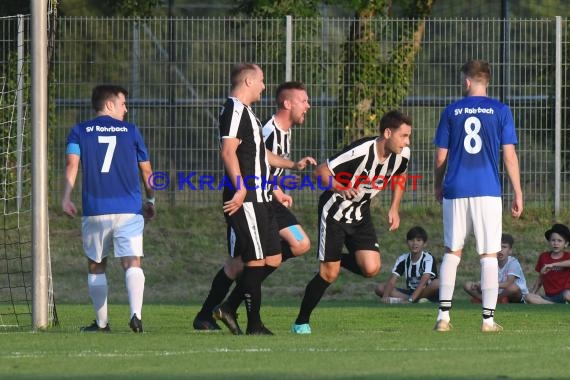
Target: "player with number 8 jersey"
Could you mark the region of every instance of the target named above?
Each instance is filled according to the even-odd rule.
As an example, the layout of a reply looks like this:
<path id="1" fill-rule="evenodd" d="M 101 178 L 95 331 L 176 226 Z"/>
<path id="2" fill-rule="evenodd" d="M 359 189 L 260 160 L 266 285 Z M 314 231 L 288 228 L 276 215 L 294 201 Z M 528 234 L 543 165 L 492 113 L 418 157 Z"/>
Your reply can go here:
<path id="1" fill-rule="evenodd" d="M 511 208 L 512 217 L 518 218 L 522 214 L 523 203 L 518 160 L 515 149 L 517 142 L 513 118 L 509 106 L 487 96 L 487 89 L 492 74 L 488 62 L 480 60 L 470 60 L 461 67 L 461 76 L 464 97 L 444 109 L 433 141 L 436 146 L 434 177 L 434 191 L 436 199 L 443 204 L 444 243 L 445 251 L 440 269 L 439 308 L 435 331 L 447 331 L 451 328 L 449 312 L 451 308 L 457 269 L 467 236 L 473 231 L 481 266 L 482 314 L 483 319 L 481 327 L 482 332 L 495 332 L 503 330 L 494 320 L 498 291 L 498 269 L 497 254 L 501 249 L 502 221 L 502 195 L 499 169 L 501 148 L 503 161 L 513 189 L 514 197 Z"/>
<path id="2" fill-rule="evenodd" d="M 517 144 L 514 121 L 509 107 L 497 100 L 484 96 L 468 96 L 448 106 L 443 113 L 435 137 L 435 145 L 451 150 L 443 187 L 443 198 L 450 199 L 480 196 L 501 197 L 501 183 L 498 170 L 500 159 L 500 146 L 508 144 Z"/>

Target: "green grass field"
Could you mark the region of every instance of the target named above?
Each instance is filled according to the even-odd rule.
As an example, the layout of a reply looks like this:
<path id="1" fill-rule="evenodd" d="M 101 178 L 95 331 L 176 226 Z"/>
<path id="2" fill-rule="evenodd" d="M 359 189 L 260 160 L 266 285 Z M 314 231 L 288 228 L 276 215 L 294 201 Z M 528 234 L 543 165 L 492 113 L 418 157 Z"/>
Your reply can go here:
<path id="1" fill-rule="evenodd" d="M 481 306 L 470 304 L 460 287 L 463 280 L 479 278 L 479 263 L 471 241 L 467 246 L 458 271 L 452 314 L 453 332 L 443 334 L 432 331 L 437 311 L 435 304 L 383 305 L 373 291 L 375 284 L 388 278 L 395 258 L 406 250 L 405 235 L 409 227 L 423 225 L 429 233 L 428 247 L 440 261 L 443 252 L 440 209 L 408 209 L 401 212 L 401 225 L 399 231 L 387 232 L 385 209 L 373 210 L 382 253 L 383 269 L 377 277 L 365 280 L 343 270 L 337 281 L 329 287 L 311 320 L 313 335 L 297 336 L 287 332 L 297 314 L 304 288 L 318 267 L 313 249 L 303 257 L 287 261 L 263 283 L 262 318 L 276 337 L 231 336 L 227 331 L 212 333 L 197 332 L 192 329 L 192 321 L 209 288 L 212 278 L 226 257 L 224 220 L 220 208 L 163 208 L 159 202 L 157 219 L 146 227 L 144 264 L 146 280 L 143 320 L 146 332 L 142 336 L 134 334 L 128 328 L 128 309 L 122 269 L 112 258 L 108 269 L 111 334 L 81 334 L 78 327 L 91 323 L 94 317 L 87 292 L 85 259 L 81 248 L 80 219 L 69 220 L 57 210 L 50 213 L 50 243 L 55 294 L 60 326 L 44 332 L 0 332 L 0 379 L 200 379 L 462 379 L 565 379 L 569 377 L 567 364 L 570 351 L 570 305 L 498 305 L 496 320 L 506 328 L 501 334 L 482 334 L 479 330 Z M 539 253 L 548 248 L 543 233 L 556 219 L 543 209 L 530 209 L 518 221 L 504 217 L 504 230 L 515 237 L 515 254 L 523 265 L 530 285 L 536 277 L 533 268 Z M 296 207 L 295 212 L 312 240 L 316 240 L 316 209 Z M 570 219 L 568 212 L 557 219 L 563 222 Z M 245 311 L 241 310 L 241 320 L 245 322 Z"/>
<path id="2" fill-rule="evenodd" d="M 90 305 L 58 305 L 61 326 L 41 333 L 0 333 L 0 378 L 13 380 L 32 379 L 170 379 L 359 379 L 567 379 L 570 331 L 568 306 L 498 305 L 496 320 L 506 328 L 502 333 L 484 334 L 479 331 L 480 307 L 464 302 L 457 303 L 452 311 L 453 332 L 439 333 L 432 330 L 436 314 L 435 304 L 384 305 L 376 301 L 325 301 L 316 309 L 311 322 L 313 335 L 301 336 L 287 332 L 298 311 L 298 304 L 268 299 L 262 313 L 266 324 L 275 332 L 276 336 L 233 336 L 226 330 L 219 332 L 195 332 L 191 327 L 191 321 L 199 305 L 145 305 L 143 319 L 145 326 L 145 334 L 134 334 L 127 328 L 128 305 L 112 305 L 110 309 L 111 334 L 78 333 L 78 327 L 92 318 Z"/>

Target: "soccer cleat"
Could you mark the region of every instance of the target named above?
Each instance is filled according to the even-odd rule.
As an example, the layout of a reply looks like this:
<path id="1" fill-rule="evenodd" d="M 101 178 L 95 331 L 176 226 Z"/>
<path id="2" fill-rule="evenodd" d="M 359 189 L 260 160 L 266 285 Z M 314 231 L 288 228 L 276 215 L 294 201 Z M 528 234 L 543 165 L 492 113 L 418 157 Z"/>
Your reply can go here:
<path id="1" fill-rule="evenodd" d="M 252 329 L 247 328 L 246 333 L 248 335 L 274 335 L 273 333 L 262 324 L 260 327 Z"/>
<path id="2" fill-rule="evenodd" d="M 442 332 L 447 332 L 451 330 L 452 328 L 452 326 L 450 322 L 445 320 L 438 320 L 435 325 L 434 328 L 435 331 Z"/>
<path id="3" fill-rule="evenodd" d="M 293 324 L 291 328 L 291 332 L 297 334 L 311 334 L 311 328 L 309 324 L 307 323 L 303 324 Z"/>
<path id="4" fill-rule="evenodd" d="M 110 326 L 108 323 L 104 328 L 99 327 L 96 320 L 94 320 L 92 324 L 88 326 L 84 326 L 80 328 L 81 333 L 82 332 L 99 332 L 108 333 L 111 331 Z"/>
<path id="5" fill-rule="evenodd" d="M 431 301 L 427 298 L 421 298 L 416 302 L 419 303 L 428 303 Z"/>
<path id="6" fill-rule="evenodd" d="M 213 318 L 207 319 L 202 319 L 197 316 L 196 316 L 193 322 L 193 328 L 196 330 L 208 331 L 221 330 L 220 326 L 217 324 Z"/>
<path id="7" fill-rule="evenodd" d="M 483 322 L 481 326 L 481 331 L 484 332 L 499 332 L 503 331 L 503 327 L 500 325 L 494 322 L 493 324 L 488 324 Z"/>
<path id="8" fill-rule="evenodd" d="M 224 307 L 224 303 L 214 308 L 213 313 L 213 318 L 220 321 L 224 323 L 231 333 L 235 335 L 243 335 L 243 332 L 239 326 L 237 322 L 237 314 L 229 311 Z"/>
<path id="9" fill-rule="evenodd" d="M 136 314 L 134 314 L 131 319 L 129 323 L 130 328 L 136 333 L 141 333 L 143 332 L 143 328 L 142 321 L 138 318 Z"/>

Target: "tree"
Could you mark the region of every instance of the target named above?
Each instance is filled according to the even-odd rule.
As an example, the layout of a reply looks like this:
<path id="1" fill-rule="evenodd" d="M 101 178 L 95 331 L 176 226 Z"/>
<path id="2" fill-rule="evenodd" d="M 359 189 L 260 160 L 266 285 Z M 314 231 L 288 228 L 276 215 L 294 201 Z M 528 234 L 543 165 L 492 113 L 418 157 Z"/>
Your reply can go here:
<path id="1" fill-rule="evenodd" d="M 290 15 L 298 17 L 313 17 L 319 14 L 319 7 L 322 1 L 308 0 L 243 0 L 236 2 L 238 3 L 237 10 L 254 17 L 283 17 L 287 15 Z"/>
<path id="2" fill-rule="evenodd" d="M 30 1 L 14 0 L 2 0 L 0 3 L 0 17 L 7 16 L 13 16 L 19 14 L 30 14 Z"/>
<path id="3" fill-rule="evenodd" d="M 124 16 L 147 17 L 153 16 L 158 8 L 164 4 L 164 0 L 99 0 L 100 8 L 103 9 L 105 14 L 111 16 Z"/>
<path id="4" fill-rule="evenodd" d="M 400 24 L 401 29 L 395 32 L 398 39 L 392 46 L 378 41 L 390 41 L 388 34 L 394 33 L 391 27 L 395 23 L 384 23 L 383 19 L 391 15 L 392 7 L 392 0 L 374 0 L 370 1 L 352 1 L 357 6 L 355 19 L 350 27 L 348 37 L 344 47 L 344 69 L 342 81 L 345 85 L 340 87 L 339 104 L 335 118 L 336 124 L 343 127 L 339 143 L 345 144 L 353 140 L 378 133 L 378 123 L 383 113 L 393 108 L 398 108 L 407 94 L 413 73 L 415 59 L 420 49 L 425 27 L 425 18 L 429 16 L 435 0 L 422 0 L 408 1 L 403 10 L 404 16 L 411 20 Z"/>
<path id="5" fill-rule="evenodd" d="M 60 13 L 64 16 L 111 16 L 134 17 L 139 17 L 143 18 L 155 16 L 160 13 L 167 0 L 77 0 L 64 0 L 59 7 Z"/>
<path id="6" fill-rule="evenodd" d="M 392 108 L 397 108 L 407 94 L 414 68 L 414 61 L 420 49 L 424 32 L 425 20 L 430 14 L 436 0 L 405 0 L 398 2 L 398 8 L 393 8 L 392 0 L 365 0 L 339 1 L 329 0 L 325 4 L 343 7 L 354 12 L 354 21 L 351 23 L 343 50 L 341 75 L 339 81 L 338 107 L 334 117 L 335 125 L 340 126 L 335 141 L 336 145 L 344 144 L 359 138 L 378 133 L 378 122 L 384 112 Z M 299 17 L 319 17 L 323 4 L 317 1 L 287 0 L 243 0 L 238 2 L 238 9 L 251 16 L 266 17 L 281 17 L 288 15 Z M 386 18 L 392 16 L 395 10 L 400 16 L 411 20 L 398 24 L 398 30 L 393 30 L 394 23 L 386 23 Z M 397 43 L 385 43 L 390 40 L 388 35 L 396 35 Z"/>

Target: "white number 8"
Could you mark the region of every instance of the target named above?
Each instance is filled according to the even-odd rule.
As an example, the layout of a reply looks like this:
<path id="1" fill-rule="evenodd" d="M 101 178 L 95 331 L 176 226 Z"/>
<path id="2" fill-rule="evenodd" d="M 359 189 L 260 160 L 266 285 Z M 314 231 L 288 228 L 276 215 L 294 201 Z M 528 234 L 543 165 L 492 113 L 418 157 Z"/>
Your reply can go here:
<path id="1" fill-rule="evenodd" d="M 114 152 L 116 145 L 116 136 L 98 136 L 98 142 L 101 143 L 108 144 L 107 150 L 104 159 L 103 164 L 101 169 L 101 173 L 109 173 L 111 164 L 113 157 Z"/>
<path id="2" fill-rule="evenodd" d="M 464 147 L 467 153 L 472 154 L 476 154 L 480 152 L 482 147 L 482 140 L 478 133 L 481 128 L 481 122 L 476 116 L 472 116 L 467 118 L 464 124 L 464 128 L 467 135 L 464 140 Z"/>

